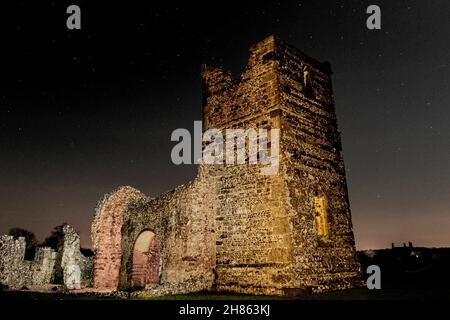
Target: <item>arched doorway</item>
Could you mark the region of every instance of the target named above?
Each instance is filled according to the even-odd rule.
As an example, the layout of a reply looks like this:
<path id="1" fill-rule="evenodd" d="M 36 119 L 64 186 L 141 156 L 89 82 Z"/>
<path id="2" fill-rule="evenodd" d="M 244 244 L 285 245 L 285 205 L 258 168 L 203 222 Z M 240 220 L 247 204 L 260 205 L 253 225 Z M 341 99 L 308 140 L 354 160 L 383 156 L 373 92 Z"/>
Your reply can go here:
<path id="1" fill-rule="evenodd" d="M 152 232 L 147 230 L 142 232 L 138 237 L 134 245 L 132 259 L 131 282 L 131 288 L 137 289 L 150 288 L 156 286 L 159 282 L 160 260 L 160 245 L 156 235 Z"/>

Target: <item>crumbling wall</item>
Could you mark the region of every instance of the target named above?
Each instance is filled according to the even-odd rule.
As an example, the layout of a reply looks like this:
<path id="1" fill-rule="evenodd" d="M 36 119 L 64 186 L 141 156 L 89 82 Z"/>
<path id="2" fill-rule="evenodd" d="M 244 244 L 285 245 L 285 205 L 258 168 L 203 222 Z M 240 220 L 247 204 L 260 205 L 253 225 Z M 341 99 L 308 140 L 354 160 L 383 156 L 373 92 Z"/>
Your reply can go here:
<path id="1" fill-rule="evenodd" d="M 69 225 L 65 225 L 63 228 L 63 238 L 58 248 L 58 257 L 57 266 L 62 275 L 63 284 L 70 289 L 79 289 L 83 286 L 84 287 L 91 286 L 92 282 L 92 273 L 93 257 L 85 257 L 80 251 L 80 237 L 74 228 Z"/>
<path id="2" fill-rule="evenodd" d="M 46 247 L 40 247 L 36 249 L 35 257 L 33 261 L 24 261 L 26 245 L 25 238 L 21 237 L 15 240 L 13 236 L 4 235 L 0 237 L 0 283 L 7 285 L 11 288 L 19 289 L 25 286 L 38 286 L 51 283 L 56 257 L 56 252 L 50 248 Z"/>
<path id="3" fill-rule="evenodd" d="M 40 286 L 45 285 L 51 283 L 52 278 L 54 270 L 56 258 L 56 254 L 54 250 L 48 247 L 37 247 L 36 250 L 35 257 L 33 263 L 31 263 L 32 285 L 36 286 Z M 29 263 L 26 260 L 25 263 Z"/>
<path id="4" fill-rule="evenodd" d="M 47 247 L 37 247 L 33 261 L 24 260 L 26 247 L 25 238 L 21 237 L 17 239 L 12 236 L 4 235 L 0 237 L 0 282 L 12 288 L 20 289 L 21 287 L 44 286 L 50 284 L 63 284 L 70 289 L 79 289 L 82 287 L 91 286 L 93 258 L 84 256 L 80 251 L 80 238 L 76 231 L 69 225 L 63 226 L 63 237 L 57 250 Z"/>
<path id="5" fill-rule="evenodd" d="M 16 239 L 12 236 L 4 235 L 0 237 L 0 279 L 1 283 L 12 287 L 17 282 L 17 286 L 21 286 L 20 280 L 22 276 L 16 271 L 22 269 L 23 261 L 25 254 L 25 249 L 26 245 L 25 238 L 20 238 Z"/>
<path id="6" fill-rule="evenodd" d="M 120 289 L 124 290 L 132 288 L 131 278 L 133 258 L 132 253 L 136 240 L 141 233 L 148 230 L 153 232 L 159 241 L 160 263 L 159 286 L 168 288 L 174 292 L 190 289 L 192 291 L 207 289 L 212 286 L 213 278 L 212 268 L 215 262 L 212 220 L 212 203 L 208 196 L 208 185 L 198 181 L 180 187 L 157 198 L 141 197 L 137 190 L 129 188 L 121 188 L 100 205 L 97 217 L 105 216 L 111 213 L 110 209 L 115 208 L 115 200 L 127 194 L 133 193 L 134 197 L 128 197 L 126 206 L 121 205 L 122 211 L 113 211 L 114 219 L 97 220 L 92 229 L 93 235 L 93 246 L 96 250 L 94 280 L 94 286 L 103 285 L 112 290 Z M 105 279 L 104 270 L 109 270 L 116 278 Z"/>

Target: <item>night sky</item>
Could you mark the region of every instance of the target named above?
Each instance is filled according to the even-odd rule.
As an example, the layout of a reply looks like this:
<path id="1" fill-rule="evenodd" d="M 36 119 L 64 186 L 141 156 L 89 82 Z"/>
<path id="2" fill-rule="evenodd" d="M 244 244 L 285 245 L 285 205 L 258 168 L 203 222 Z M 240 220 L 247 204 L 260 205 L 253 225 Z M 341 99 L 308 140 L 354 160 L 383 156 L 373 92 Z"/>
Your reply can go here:
<path id="1" fill-rule="evenodd" d="M 331 62 L 338 123 L 341 131 L 357 248 L 380 248 L 409 241 L 422 246 L 450 246 L 450 8 L 450 1 L 316 1 L 248 2 L 213 1 L 195 4 L 192 0 L 159 8 L 151 2 L 123 2 L 76 1 L 39 1 L 21 2 L 10 8 L 2 3 L 0 22 L 0 233 L 6 233 L 10 227 L 21 227 L 34 231 L 41 241 L 58 224 L 68 222 L 81 232 L 83 246 L 90 246 L 90 227 L 96 203 L 107 193 L 122 185 L 131 185 L 152 197 L 195 178 L 196 165 L 175 166 L 171 163 L 170 152 L 174 144 L 169 138 L 175 128 L 193 129 L 193 121 L 201 119 L 201 92 L 200 67 L 202 63 L 222 66 L 238 78 L 246 63 L 250 46 L 273 33 L 318 60 Z M 371 31 L 366 28 L 366 7 L 371 4 L 380 5 L 382 15 L 382 29 Z M 81 6 L 81 30 L 68 30 L 66 9 L 71 3 Z"/>

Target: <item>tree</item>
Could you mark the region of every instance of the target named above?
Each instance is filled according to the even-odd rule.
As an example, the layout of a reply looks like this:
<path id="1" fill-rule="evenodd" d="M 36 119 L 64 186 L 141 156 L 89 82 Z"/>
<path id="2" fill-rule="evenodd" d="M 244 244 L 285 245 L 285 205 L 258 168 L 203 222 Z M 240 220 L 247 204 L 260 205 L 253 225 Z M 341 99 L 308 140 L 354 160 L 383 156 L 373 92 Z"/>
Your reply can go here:
<path id="1" fill-rule="evenodd" d="M 88 248 L 80 248 L 80 252 L 86 257 L 91 257 L 95 255 L 93 250 Z"/>
<path id="2" fill-rule="evenodd" d="M 58 226 L 54 227 L 49 237 L 46 238 L 41 245 L 42 246 L 50 247 L 53 249 L 57 250 L 61 240 L 62 240 L 64 236 L 63 227 L 69 224 L 65 222 L 64 223 Z"/>
<path id="3" fill-rule="evenodd" d="M 37 239 L 34 233 L 28 230 L 16 227 L 17 228 L 11 228 L 8 233 L 10 235 L 17 239 L 17 238 L 22 237 L 24 237 L 26 242 L 25 258 L 26 260 L 30 260 L 34 259 L 35 251 L 36 247 L 38 243 Z"/>

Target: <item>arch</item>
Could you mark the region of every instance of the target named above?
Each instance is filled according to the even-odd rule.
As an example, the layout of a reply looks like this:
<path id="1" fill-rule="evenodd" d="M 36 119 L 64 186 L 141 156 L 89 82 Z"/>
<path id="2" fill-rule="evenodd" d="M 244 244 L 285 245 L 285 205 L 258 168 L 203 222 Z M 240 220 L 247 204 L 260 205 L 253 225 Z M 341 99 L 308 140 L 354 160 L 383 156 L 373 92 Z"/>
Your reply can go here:
<path id="1" fill-rule="evenodd" d="M 309 70 L 305 68 L 303 71 L 303 87 L 304 93 L 307 97 L 312 98 L 314 97 L 314 93 L 312 83 L 312 76 Z"/>
<path id="2" fill-rule="evenodd" d="M 159 284 L 160 274 L 160 244 L 156 234 L 149 230 L 141 232 L 134 243 L 132 257 L 131 280 L 131 287 L 135 289 L 153 288 Z"/>
<path id="3" fill-rule="evenodd" d="M 95 288 L 111 290 L 117 290 L 119 282 L 120 270 L 122 255 L 122 230 L 124 214 L 130 206 L 134 204 L 147 199 L 147 197 L 139 191 L 131 187 L 121 187 L 112 193 L 105 196 L 103 200 L 97 205 L 96 212 L 92 225 L 92 247 L 95 252 L 94 261 L 93 280 L 93 284 Z"/>

